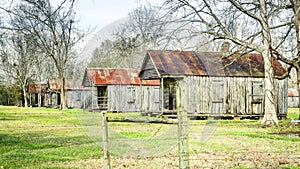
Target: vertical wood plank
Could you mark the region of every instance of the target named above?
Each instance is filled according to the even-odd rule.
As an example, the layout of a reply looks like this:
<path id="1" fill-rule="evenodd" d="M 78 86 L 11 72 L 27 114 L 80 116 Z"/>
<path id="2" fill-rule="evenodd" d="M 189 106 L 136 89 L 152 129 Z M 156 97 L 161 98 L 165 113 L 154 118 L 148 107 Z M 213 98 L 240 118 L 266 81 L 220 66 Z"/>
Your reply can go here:
<path id="1" fill-rule="evenodd" d="M 164 105 L 164 80 L 165 79 L 161 78 L 161 109 L 160 109 L 163 113 Z"/>

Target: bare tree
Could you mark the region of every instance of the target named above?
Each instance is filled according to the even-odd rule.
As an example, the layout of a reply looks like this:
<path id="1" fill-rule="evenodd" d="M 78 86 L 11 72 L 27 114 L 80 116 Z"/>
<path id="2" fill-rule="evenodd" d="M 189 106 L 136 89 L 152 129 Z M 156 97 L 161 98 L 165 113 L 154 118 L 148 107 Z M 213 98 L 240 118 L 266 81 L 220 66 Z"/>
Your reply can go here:
<path id="1" fill-rule="evenodd" d="M 114 41 L 107 39 L 103 41 L 102 41 L 99 47 L 95 48 L 93 52 L 93 56 L 89 64 L 87 65 L 90 67 L 116 67 L 117 64 L 120 63 L 120 59 L 123 57 L 117 57 L 117 56 L 114 49 Z"/>
<path id="2" fill-rule="evenodd" d="M 151 49 L 164 49 L 168 48 L 181 50 L 186 49 L 190 49 L 193 47 L 199 48 L 199 44 L 205 42 L 205 38 L 192 39 L 195 37 L 204 37 L 198 34 L 192 35 L 195 28 L 191 24 L 187 24 L 174 32 L 174 27 L 176 27 L 173 22 L 169 22 L 170 19 L 163 17 L 163 14 L 160 14 L 159 7 L 153 6 L 149 4 L 146 4 L 135 9 L 129 13 L 126 22 L 120 25 L 114 29 L 113 36 L 110 40 L 103 41 L 99 47 L 94 51 L 92 60 L 89 66 L 100 66 L 102 65 L 116 67 L 116 66 L 127 67 L 137 67 L 141 64 L 145 51 Z M 197 45 L 192 46 L 190 42 L 196 42 Z"/>
<path id="3" fill-rule="evenodd" d="M 88 64 L 91 66 L 101 66 L 103 65 L 113 67 L 136 67 L 140 66 L 141 60 L 145 51 L 150 48 L 157 48 L 158 44 L 158 40 L 163 33 L 164 32 L 163 28 L 164 26 L 160 20 L 160 16 L 156 14 L 158 12 L 156 8 L 150 5 L 148 6 L 141 6 L 135 9 L 128 14 L 126 21 L 122 23 L 115 27 L 112 31 L 112 35 L 111 39 L 107 39 L 101 42 L 98 48 L 94 49 L 92 61 Z"/>
<path id="4" fill-rule="evenodd" d="M 2 9 L 15 16 L 27 24 L 17 28 L 36 37 L 38 46 L 46 56 L 51 58 L 55 65 L 58 74 L 60 86 L 61 105 L 61 109 L 65 109 L 66 105 L 65 96 L 65 81 L 66 71 L 74 55 L 72 52 L 72 48 L 74 47 L 75 43 L 79 41 L 83 36 L 81 32 L 75 27 L 75 18 L 73 8 L 75 0 L 64 0 L 56 7 L 52 6 L 49 0 L 23 0 L 20 5 L 18 5 L 12 10 L 2 8 Z"/>
<path id="5" fill-rule="evenodd" d="M 114 32 L 114 38 L 116 39 L 114 43 L 114 47 L 116 54 L 122 57 L 123 62 L 122 64 L 127 67 L 138 67 L 142 61 L 142 57 L 146 50 L 151 49 L 160 48 L 159 42 L 163 35 L 165 31 L 165 24 L 163 23 L 156 7 L 149 5 L 147 6 L 141 6 L 135 9 L 128 14 L 128 21 L 124 24 L 120 25 Z"/>
<path id="6" fill-rule="evenodd" d="M 34 39 L 33 37 L 29 35 L 25 36 L 26 35 L 19 34 L 17 32 L 11 36 L 7 38 L 6 43 L 7 46 L 4 46 L 1 55 L 3 66 L 2 68 L 6 74 L 6 77 L 9 79 L 19 87 L 22 92 L 24 99 L 24 106 L 28 108 L 27 95 L 27 88 L 28 84 L 33 78 L 35 74 L 34 60 L 35 50 Z"/>
<path id="7" fill-rule="evenodd" d="M 296 34 L 296 38 L 294 38 L 296 41 L 296 53 L 293 58 L 294 59 L 287 59 L 287 57 L 280 57 L 283 55 L 279 55 L 279 58 L 283 61 L 288 64 L 292 67 L 296 68 L 297 74 L 297 85 L 298 93 L 300 93 L 300 10 L 300 0 L 290 0 L 291 6 L 292 6 L 294 21 L 295 30 Z M 298 119 L 300 120 L 300 107 L 297 108 L 299 108 L 299 115 Z M 300 94 L 298 94 L 298 99 L 300 103 Z M 300 104 L 298 105 L 300 106 Z"/>
<path id="8" fill-rule="evenodd" d="M 269 3 L 275 12 L 276 11 L 277 22 L 281 22 L 280 23 L 285 26 L 279 30 L 281 31 L 273 31 L 274 36 L 272 36 L 276 38 L 276 43 L 274 43 L 271 49 L 272 54 L 276 56 L 279 59 L 284 62 L 288 65 L 288 70 L 286 74 L 287 75 L 289 74 L 292 68 L 296 68 L 298 94 L 300 91 L 300 10 L 300 0 L 285 0 L 287 1 L 273 2 Z M 300 119 L 300 108 L 299 110 L 299 121 Z M 298 98 L 300 101 L 300 94 Z"/>

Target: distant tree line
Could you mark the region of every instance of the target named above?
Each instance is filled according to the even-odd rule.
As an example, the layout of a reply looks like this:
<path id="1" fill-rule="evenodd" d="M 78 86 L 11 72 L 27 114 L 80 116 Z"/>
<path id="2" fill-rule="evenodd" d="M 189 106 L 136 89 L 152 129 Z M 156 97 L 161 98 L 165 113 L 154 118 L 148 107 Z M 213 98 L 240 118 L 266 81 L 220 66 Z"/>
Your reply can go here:
<path id="1" fill-rule="evenodd" d="M 22 105 L 22 94 L 18 87 L 16 85 L 0 84 L 0 105 L 10 106 L 15 105 Z"/>

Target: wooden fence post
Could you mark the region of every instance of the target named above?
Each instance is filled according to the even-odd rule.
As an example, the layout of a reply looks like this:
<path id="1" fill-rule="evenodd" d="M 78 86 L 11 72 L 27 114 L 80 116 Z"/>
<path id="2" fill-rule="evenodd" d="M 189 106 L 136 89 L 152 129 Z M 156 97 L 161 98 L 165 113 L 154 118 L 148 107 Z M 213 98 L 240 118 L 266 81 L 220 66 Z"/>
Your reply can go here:
<path id="1" fill-rule="evenodd" d="M 102 137 L 103 146 L 104 162 L 104 168 L 107 169 L 111 169 L 110 160 L 110 155 L 108 147 L 108 129 L 106 115 L 106 111 L 102 111 L 101 113 L 102 119 L 102 132 L 103 130 Z"/>
<path id="2" fill-rule="evenodd" d="M 179 156 L 179 165 L 180 169 L 188 169 L 189 167 L 189 154 L 188 149 L 189 151 L 188 140 L 188 128 L 187 124 L 188 120 L 186 108 L 186 102 L 185 97 L 186 93 L 186 86 L 184 81 L 182 79 L 181 81 L 177 81 L 176 90 L 176 100 L 177 104 L 176 105 L 177 109 L 178 125 L 178 136 Z"/>

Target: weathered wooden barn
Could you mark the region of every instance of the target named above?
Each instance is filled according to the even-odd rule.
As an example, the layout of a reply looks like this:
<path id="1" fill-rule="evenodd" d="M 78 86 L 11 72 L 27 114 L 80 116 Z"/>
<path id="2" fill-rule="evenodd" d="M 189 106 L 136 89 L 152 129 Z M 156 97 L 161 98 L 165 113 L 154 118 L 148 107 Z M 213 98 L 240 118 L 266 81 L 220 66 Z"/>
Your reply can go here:
<path id="1" fill-rule="evenodd" d="M 78 84 L 77 80 L 75 79 L 67 79 L 65 83 L 65 87 L 66 103 L 67 108 L 83 108 L 83 103 L 82 101 L 85 96 L 86 92 L 87 92 L 86 89 L 81 86 L 81 83 Z M 49 78 L 48 81 L 48 86 L 45 105 L 47 107 L 59 107 L 61 103 L 60 91 L 60 87 L 59 82 L 57 78 Z"/>
<path id="2" fill-rule="evenodd" d="M 185 109 L 188 113 L 206 116 L 227 116 L 234 117 L 261 116 L 264 112 L 264 63 L 261 55 L 252 53 L 240 57 L 236 56 L 227 56 L 219 52 L 204 52 L 182 51 L 171 51 L 151 50 L 146 53 L 139 76 L 142 80 L 157 79 L 161 80 L 161 94 L 160 101 L 162 109 L 159 111 L 166 112 L 176 110 L 176 97 L 178 97 L 177 87 L 180 86 L 179 90 L 184 90 L 184 96 L 180 96 L 185 104 Z M 277 112 L 278 116 L 286 116 L 287 112 L 287 80 L 275 79 L 277 108 Z M 274 57 L 273 64 L 276 77 L 285 73 L 285 70 L 280 63 Z"/>
<path id="3" fill-rule="evenodd" d="M 28 87 L 27 92 L 29 95 L 29 106 L 34 107 L 38 106 L 39 97 L 39 93 L 41 95 L 40 97 L 41 101 L 41 103 L 40 101 L 42 108 L 45 104 L 45 99 L 47 92 L 47 86 L 48 88 L 47 84 L 29 84 Z"/>
<path id="4" fill-rule="evenodd" d="M 59 106 L 61 103 L 60 93 L 60 89 L 59 85 L 58 80 L 57 78 L 49 78 L 47 82 L 48 87 L 47 90 L 47 94 L 45 98 L 46 98 L 45 106 L 48 107 L 59 107 Z"/>
<path id="5" fill-rule="evenodd" d="M 90 88 L 90 95 L 85 100 L 85 109 L 96 109 L 112 111 L 119 112 L 128 112 L 151 111 L 159 111 L 159 97 L 160 91 L 159 84 L 159 80 L 150 80 L 140 81 L 139 76 L 138 78 L 139 69 L 101 68 L 86 68 L 82 84 L 84 86 Z"/>

